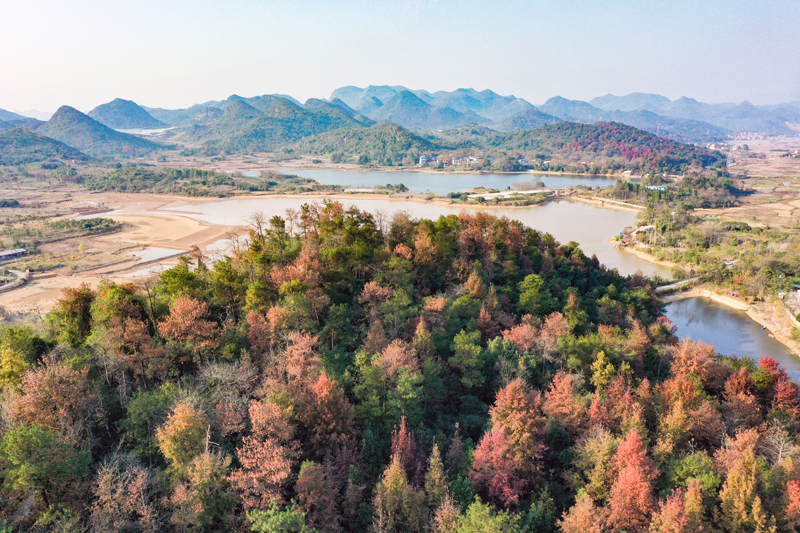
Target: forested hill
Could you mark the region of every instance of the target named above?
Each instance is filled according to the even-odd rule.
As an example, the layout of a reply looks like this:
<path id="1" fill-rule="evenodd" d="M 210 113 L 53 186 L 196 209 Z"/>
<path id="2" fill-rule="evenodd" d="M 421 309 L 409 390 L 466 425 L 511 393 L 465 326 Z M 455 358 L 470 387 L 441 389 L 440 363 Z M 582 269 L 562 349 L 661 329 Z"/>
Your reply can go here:
<path id="1" fill-rule="evenodd" d="M 588 167 L 599 167 L 612 165 L 646 171 L 661 172 L 684 172 L 690 169 L 697 170 L 709 167 L 724 169 L 726 162 L 724 154 L 662 138 L 639 129 L 616 122 L 589 124 L 564 122 L 545 126 L 535 130 L 510 132 L 487 139 L 487 144 L 501 146 L 507 150 L 538 151 L 546 155 L 556 156 L 579 163 L 585 160 L 589 161 Z"/>
<path id="2" fill-rule="evenodd" d="M 53 160 L 74 160 L 85 161 L 91 158 L 78 150 L 57 141 L 22 128 L 14 128 L 0 134 L 0 165 L 18 165 Z"/>
<path id="3" fill-rule="evenodd" d="M 151 141 L 131 135 L 116 131 L 104 125 L 85 114 L 69 106 L 61 106 L 49 121 L 37 128 L 37 133 L 48 136 L 96 157 L 111 156 L 119 157 L 125 154 L 150 153 L 163 147 Z"/>
<path id="4" fill-rule="evenodd" d="M 584 255 L 573 243 L 563 244 L 518 222 L 481 213 L 414 221 L 401 211 L 388 221 L 328 200 L 268 220 L 255 215 L 247 244 L 213 265 L 197 252 L 144 286 L 104 282 L 97 288 L 67 289 L 39 332 L 16 325 L 0 329 L 0 380 L 4 401 L 0 439 L 1 523 L 9 531 L 326 532 L 584 533 L 588 532 L 791 531 L 800 521 L 800 454 L 797 439 L 800 404 L 798 388 L 772 360 L 732 359 L 715 355 L 712 347 L 677 341 L 646 279 L 621 277 Z"/>
<path id="5" fill-rule="evenodd" d="M 368 128 L 349 128 L 337 130 L 305 138 L 295 145 L 295 149 L 301 152 L 323 155 L 333 155 L 337 158 L 366 156 L 372 160 L 383 163 L 388 159 L 390 163 L 394 165 L 396 159 L 406 157 L 405 165 L 416 165 L 415 155 L 435 152 L 441 149 L 441 145 L 427 138 L 422 137 L 402 127 L 390 122 L 380 122 Z M 383 154 L 383 158 L 379 158 L 378 154 Z"/>
<path id="6" fill-rule="evenodd" d="M 725 155 L 699 147 L 668 140 L 624 124 L 614 123 L 583 124 L 564 122 L 542 126 L 533 130 L 520 130 L 508 132 L 497 132 L 485 127 L 472 124 L 464 125 L 432 135 L 420 136 L 401 127 L 384 122 L 367 129 L 345 129 L 305 138 L 292 147 L 299 152 L 334 156 L 336 160 L 360 159 L 379 164 L 414 164 L 421 155 L 438 156 L 442 159 L 475 156 L 483 157 L 484 165 L 507 170 L 534 168 L 541 170 L 564 170 L 576 172 L 601 173 L 629 170 L 639 173 L 653 172 L 675 174 L 691 171 L 697 173 L 712 169 L 724 172 L 726 165 Z M 521 158 L 528 162 L 524 165 L 520 163 Z"/>
<path id="7" fill-rule="evenodd" d="M 110 102 L 99 106 L 88 113 L 88 115 L 103 124 L 111 128 L 118 129 L 154 129 L 167 127 L 166 124 L 153 118 L 147 111 L 133 101 L 118 98 Z"/>
<path id="8" fill-rule="evenodd" d="M 268 106 L 256 107 L 258 102 L 247 103 L 241 100 L 231 101 L 219 116 L 212 116 L 212 120 L 199 120 L 177 130 L 192 141 L 200 141 L 207 145 L 233 152 L 247 152 L 272 150 L 288 146 L 306 137 L 316 134 L 344 128 L 360 127 L 364 125 L 360 120 L 373 124 L 365 117 L 358 115 L 354 118 L 343 109 L 334 105 L 317 107 L 309 110 L 281 98 L 271 98 Z"/>

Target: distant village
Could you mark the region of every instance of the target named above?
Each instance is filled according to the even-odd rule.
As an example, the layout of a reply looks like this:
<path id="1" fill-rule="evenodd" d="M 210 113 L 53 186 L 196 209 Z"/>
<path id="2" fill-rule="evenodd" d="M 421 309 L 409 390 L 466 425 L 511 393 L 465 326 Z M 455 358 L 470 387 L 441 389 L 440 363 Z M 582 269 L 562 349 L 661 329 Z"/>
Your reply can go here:
<path id="1" fill-rule="evenodd" d="M 446 156 L 430 155 L 420 155 L 417 166 L 424 167 L 428 166 L 433 167 L 459 167 L 480 166 L 485 162 L 482 156 L 469 157 L 465 156 L 454 156 L 450 157 Z M 516 162 L 522 166 L 532 166 L 526 158 L 520 158 Z M 492 165 L 495 160 L 492 156 L 485 159 Z M 549 160 L 541 162 L 541 167 L 547 167 Z"/>

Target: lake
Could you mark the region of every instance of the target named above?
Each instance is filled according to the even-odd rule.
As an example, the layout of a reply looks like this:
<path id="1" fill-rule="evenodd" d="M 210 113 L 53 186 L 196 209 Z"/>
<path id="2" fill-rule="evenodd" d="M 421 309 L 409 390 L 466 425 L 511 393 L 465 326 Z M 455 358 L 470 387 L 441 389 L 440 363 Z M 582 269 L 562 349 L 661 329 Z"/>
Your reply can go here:
<path id="1" fill-rule="evenodd" d="M 669 269 L 648 262 L 636 256 L 617 250 L 609 240 L 626 226 L 635 225 L 636 212 L 605 208 L 570 200 L 553 201 L 541 205 L 521 208 L 484 208 L 442 205 L 404 200 L 366 199 L 343 200 L 342 202 L 374 213 L 380 211 L 390 218 L 392 213 L 402 210 L 417 218 L 435 219 L 439 216 L 484 210 L 489 213 L 516 219 L 533 228 L 550 233 L 562 243 L 577 241 L 586 255 L 596 254 L 600 262 L 624 275 L 633 274 L 638 270 L 647 275 L 658 275 L 670 279 Z M 793 379 L 800 382 L 800 360 L 744 313 L 703 298 L 693 298 L 670 303 L 667 307 L 667 316 L 678 326 L 677 335 L 715 345 L 717 352 L 729 355 L 747 356 L 756 360 L 768 354 L 781 364 Z M 284 214 L 287 208 L 299 209 L 302 204 L 314 200 L 307 198 L 240 198 L 184 205 L 178 208 L 160 210 L 189 217 L 211 224 L 234 225 L 246 225 L 253 213 L 261 212 L 268 217 Z"/>
<path id="2" fill-rule="evenodd" d="M 757 360 L 768 355 L 777 361 L 787 372 L 793 380 L 800 382 L 800 359 L 790 352 L 787 347 L 779 342 L 743 311 L 737 310 L 718 303 L 708 298 L 690 298 L 669 303 L 666 307 L 666 316 L 678 327 L 677 334 L 680 338 L 688 338 L 714 345 L 717 352 L 727 355 L 744 356 Z"/>
<path id="3" fill-rule="evenodd" d="M 550 201 L 542 205 L 511 209 L 495 208 L 483 208 L 485 212 L 518 220 L 528 226 L 544 232 L 550 232 L 559 242 L 577 241 L 587 256 L 596 254 L 600 262 L 611 268 L 615 268 L 624 276 L 640 271 L 646 275 L 659 275 L 665 278 L 671 278 L 670 269 L 653 264 L 634 255 L 617 250 L 609 240 L 619 233 L 625 226 L 635 225 L 636 213 L 624 210 L 610 209 L 570 200 Z M 313 200 L 306 198 L 240 198 L 186 205 L 173 209 L 161 209 L 163 211 L 190 217 L 210 224 L 233 225 L 247 225 L 250 217 L 257 212 L 261 212 L 268 218 L 274 215 L 284 215 L 287 208 L 299 209 L 301 205 Z M 389 217 L 396 211 L 405 211 L 415 218 L 437 219 L 442 216 L 464 212 L 478 212 L 481 208 L 455 205 L 451 206 L 405 200 L 357 199 L 341 201 L 347 206 L 352 205 L 370 212 L 381 211 Z"/>
<path id="4" fill-rule="evenodd" d="M 595 188 L 613 186 L 618 178 L 524 173 L 490 173 L 480 174 L 439 172 L 401 171 L 368 171 L 362 172 L 325 169 L 269 169 L 286 174 L 291 174 L 316 180 L 327 185 L 339 185 L 371 187 L 402 183 L 409 188 L 410 192 L 419 193 L 429 192 L 438 195 L 443 196 L 450 192 L 461 192 L 481 186 L 487 188 L 506 189 L 518 182 L 543 182 L 545 186 L 551 188 L 574 187 L 580 185 Z M 241 172 L 246 176 L 259 176 L 259 170 Z"/>

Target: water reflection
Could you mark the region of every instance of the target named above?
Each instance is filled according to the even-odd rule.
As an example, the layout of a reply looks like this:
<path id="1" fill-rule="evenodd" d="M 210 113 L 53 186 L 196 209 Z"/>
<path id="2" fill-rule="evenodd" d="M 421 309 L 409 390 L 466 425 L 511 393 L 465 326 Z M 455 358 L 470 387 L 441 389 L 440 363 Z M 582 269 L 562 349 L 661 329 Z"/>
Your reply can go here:
<path id="1" fill-rule="evenodd" d="M 746 356 L 756 360 L 768 355 L 777 361 L 787 372 L 793 380 L 800 382 L 800 359 L 790 352 L 788 348 L 772 337 L 767 330 L 762 330 L 760 325 L 748 317 L 745 312 L 725 306 L 707 298 L 691 298 L 667 304 L 666 315 L 678 327 L 677 335 L 682 338 L 688 338 L 714 345 L 717 352 L 727 355 Z"/>

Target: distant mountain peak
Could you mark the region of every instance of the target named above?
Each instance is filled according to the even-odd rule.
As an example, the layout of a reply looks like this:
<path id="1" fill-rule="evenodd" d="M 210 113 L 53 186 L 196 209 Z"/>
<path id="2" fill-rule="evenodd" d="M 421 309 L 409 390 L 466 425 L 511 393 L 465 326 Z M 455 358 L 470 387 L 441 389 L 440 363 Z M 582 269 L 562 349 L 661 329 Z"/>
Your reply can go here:
<path id="1" fill-rule="evenodd" d="M 248 117 L 255 117 L 261 115 L 262 112 L 242 99 L 240 100 L 233 100 L 225 107 L 224 114 L 226 115 Z"/>
<path id="2" fill-rule="evenodd" d="M 430 105 L 415 94 L 408 90 L 402 90 L 389 102 L 390 106 L 394 101 L 405 104 L 409 104 L 428 106 Z"/>
<path id="3" fill-rule="evenodd" d="M 159 149 L 159 145 L 151 141 L 117 131 L 70 106 L 63 105 L 56 112 L 50 120 L 38 128 L 36 132 L 95 156 L 119 155 L 138 152 L 149 152 Z"/>
<path id="4" fill-rule="evenodd" d="M 157 129 L 166 127 L 166 124 L 153 118 L 146 110 L 131 100 L 127 100 L 120 98 L 116 98 L 110 102 L 98 106 L 88 113 L 88 116 L 109 127 L 115 129 Z"/>
<path id="5" fill-rule="evenodd" d="M 588 102 L 599 109 L 607 111 L 633 111 L 643 109 L 650 109 L 648 110 L 660 109 L 671 102 L 669 98 L 658 94 L 645 93 L 639 92 L 635 92 L 622 96 L 617 96 L 610 94 L 594 98 Z"/>
<path id="6" fill-rule="evenodd" d="M 23 120 L 29 118 L 19 114 L 6 110 L 0 109 L 0 121 L 6 121 Z"/>

